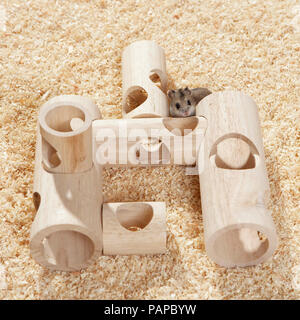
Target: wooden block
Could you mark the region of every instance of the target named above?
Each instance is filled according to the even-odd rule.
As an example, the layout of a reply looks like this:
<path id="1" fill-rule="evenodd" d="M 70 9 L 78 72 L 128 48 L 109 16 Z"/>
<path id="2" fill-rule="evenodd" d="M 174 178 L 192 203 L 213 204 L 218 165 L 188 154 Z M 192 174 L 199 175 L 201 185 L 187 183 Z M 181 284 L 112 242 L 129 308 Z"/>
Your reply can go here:
<path id="1" fill-rule="evenodd" d="M 30 248 L 32 257 L 40 264 L 52 270 L 73 271 L 86 267 L 92 258 L 102 253 L 102 234 L 101 217 L 102 195 L 102 173 L 101 168 L 92 164 L 90 169 L 84 172 L 74 173 L 55 173 L 49 172 L 42 166 L 42 138 L 38 127 L 37 138 L 33 194 L 34 202 L 37 212 L 31 228 L 30 239 Z M 84 110 L 89 113 L 92 120 L 101 116 L 95 111 L 94 115 L 88 108 Z M 90 101 L 88 105 L 92 105 Z M 65 101 L 71 101 L 67 99 Z"/>
<path id="2" fill-rule="evenodd" d="M 48 172 L 59 173 L 70 173 L 83 172 L 90 169 L 93 163 L 92 138 L 92 120 L 101 118 L 98 108 L 90 99 L 73 95 L 62 95 L 49 100 L 40 108 L 39 119 L 40 132 L 42 136 L 42 158 L 43 166 Z"/>
<path id="3" fill-rule="evenodd" d="M 165 252 L 166 248 L 166 208 L 164 202 L 121 202 L 117 203 L 107 203 L 103 204 L 103 253 L 106 255 L 125 255 L 136 254 L 140 255 L 147 254 L 160 254 Z"/>
<path id="4" fill-rule="evenodd" d="M 207 123 L 206 119 L 202 117 L 191 117 L 187 118 L 164 118 L 142 119 L 128 119 L 98 120 L 93 122 L 93 134 L 95 154 L 95 160 L 99 165 L 110 166 L 138 166 L 175 164 L 182 165 L 195 165 L 199 148 L 203 139 Z"/>
<path id="5" fill-rule="evenodd" d="M 269 185 L 265 163 L 264 152 L 257 107 L 253 99 L 240 92 L 226 91 L 211 94 L 203 99 L 197 106 L 197 115 L 205 117 L 208 121 L 206 133 L 204 138 L 203 151 L 198 153 L 202 211 L 203 215 L 206 251 L 209 256 L 220 265 L 227 267 L 256 265 L 270 258 L 277 246 L 277 239 L 275 227 L 268 207 L 269 195 Z"/>
<path id="6" fill-rule="evenodd" d="M 133 43 L 126 48 L 125 49 L 122 56 L 123 100 L 123 118 L 144 118 L 165 117 L 169 117 L 169 106 L 168 99 L 165 93 L 167 84 L 166 66 L 164 50 L 153 41 L 142 40 Z"/>

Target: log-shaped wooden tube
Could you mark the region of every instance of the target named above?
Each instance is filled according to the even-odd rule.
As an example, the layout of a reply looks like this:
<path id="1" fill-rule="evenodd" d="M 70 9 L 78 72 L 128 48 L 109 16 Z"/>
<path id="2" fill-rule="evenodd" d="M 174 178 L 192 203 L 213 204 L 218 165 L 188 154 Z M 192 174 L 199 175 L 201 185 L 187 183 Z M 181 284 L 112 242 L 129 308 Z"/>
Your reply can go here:
<path id="1" fill-rule="evenodd" d="M 32 225 L 30 237 L 30 243 L 31 255 L 37 262 L 46 267 L 53 270 L 72 271 L 86 267 L 90 260 L 95 256 L 102 253 L 102 229 L 101 225 L 102 187 L 102 178 L 101 167 L 93 165 L 93 161 L 90 168 L 84 172 L 76 173 L 53 173 L 46 171 L 42 164 L 42 138 L 38 128 L 37 137 L 35 167 L 34 184 L 34 203 L 37 211 L 35 219 Z M 83 103 L 83 107 L 91 120 L 100 118 L 100 114 L 96 106 L 88 99 L 80 97 L 68 96 L 58 98 L 61 102 L 79 99 Z M 83 124 L 78 120 L 71 124 L 75 131 L 77 127 Z M 92 140 L 88 143 L 92 145 Z"/>
<path id="2" fill-rule="evenodd" d="M 168 99 L 165 93 L 167 84 L 166 66 L 164 50 L 152 41 L 143 40 L 135 42 L 125 48 L 122 57 L 123 98 L 123 118 L 143 118 L 168 117 L 169 113 L 168 103 Z"/>
<path id="3" fill-rule="evenodd" d="M 218 264 L 226 267 L 255 265 L 270 258 L 276 248 L 277 238 L 274 224 L 268 207 L 269 195 L 269 185 L 265 163 L 264 152 L 257 106 L 251 98 L 240 92 L 226 91 L 209 95 L 200 102 L 197 107 L 197 115 L 206 117 L 208 124 L 204 140 L 204 145 L 199 155 L 199 168 L 202 210 L 203 214 L 206 250 L 209 256 Z"/>
<path id="4" fill-rule="evenodd" d="M 91 168 L 93 162 L 92 143 L 92 115 L 96 110 L 94 104 L 88 99 L 83 97 L 71 95 L 61 95 L 50 100 L 42 106 L 39 115 L 40 132 L 42 137 L 42 159 L 44 168 L 49 172 L 58 173 L 70 173 L 83 172 Z"/>
<path id="5" fill-rule="evenodd" d="M 198 150 L 204 136 L 207 122 L 205 118 L 195 116 L 187 118 L 164 118 L 142 119 L 125 119 L 101 120 L 93 122 L 93 135 L 95 150 L 95 160 L 99 165 L 106 166 L 137 166 L 160 165 L 176 164 L 181 165 L 195 165 L 197 157 Z"/>

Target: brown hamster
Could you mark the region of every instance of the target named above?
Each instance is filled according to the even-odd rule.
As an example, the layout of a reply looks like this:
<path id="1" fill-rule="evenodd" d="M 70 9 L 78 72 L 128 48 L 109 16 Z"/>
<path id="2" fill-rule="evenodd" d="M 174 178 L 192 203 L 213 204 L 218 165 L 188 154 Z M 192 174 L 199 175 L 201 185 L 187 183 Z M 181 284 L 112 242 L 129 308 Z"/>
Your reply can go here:
<path id="1" fill-rule="evenodd" d="M 211 91 L 206 88 L 201 88 L 189 89 L 187 86 L 185 89 L 171 90 L 168 91 L 168 97 L 171 99 L 170 104 L 170 117 L 188 117 L 196 115 L 196 106 L 203 98 L 212 93 Z"/>

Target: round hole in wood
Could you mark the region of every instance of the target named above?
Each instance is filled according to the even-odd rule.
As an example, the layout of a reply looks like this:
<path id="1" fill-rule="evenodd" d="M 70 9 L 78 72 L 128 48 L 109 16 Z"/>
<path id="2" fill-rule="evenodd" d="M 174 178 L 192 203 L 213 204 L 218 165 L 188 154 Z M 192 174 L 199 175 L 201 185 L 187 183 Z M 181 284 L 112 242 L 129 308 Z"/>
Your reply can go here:
<path id="1" fill-rule="evenodd" d="M 235 137 L 231 137 L 233 138 L 228 138 L 218 143 L 217 148 L 217 155 L 216 162 L 218 161 L 217 165 L 218 167 L 222 166 L 234 169 L 240 169 L 245 168 L 251 154 L 250 148 L 249 144 L 245 141 Z"/>
<path id="2" fill-rule="evenodd" d="M 139 159 L 140 157 L 140 150 L 136 150 L 136 158 Z"/>
<path id="3" fill-rule="evenodd" d="M 166 129 L 170 131 L 173 134 L 177 136 L 184 136 L 190 134 L 198 125 L 199 121 L 197 117 L 188 117 L 186 118 L 165 118 L 163 119 L 163 123 Z"/>
<path id="4" fill-rule="evenodd" d="M 79 130 L 84 124 L 84 120 L 83 120 L 80 118 L 72 118 L 70 122 L 70 126 L 73 131 Z"/>
<path id="5" fill-rule="evenodd" d="M 137 158 L 140 162 L 142 164 L 147 164 L 156 165 L 164 163 L 169 163 L 171 157 L 169 149 L 166 145 L 167 144 L 163 143 L 161 139 L 157 138 L 149 137 L 148 139 L 146 138 L 141 140 L 138 145 L 137 154 L 138 154 Z"/>
<path id="6" fill-rule="evenodd" d="M 36 211 L 38 211 L 40 205 L 41 199 L 40 193 L 36 192 L 34 192 L 33 195 L 33 200 L 34 206 Z"/>
<path id="7" fill-rule="evenodd" d="M 79 232 L 75 231 L 67 230 L 55 232 L 46 237 L 43 241 L 44 256 L 47 262 L 55 266 L 59 269 L 76 269 L 87 262 L 91 257 L 94 251 L 94 245 L 91 239 L 85 235 Z"/>
<path id="8" fill-rule="evenodd" d="M 45 119 L 46 123 L 50 128 L 59 132 L 69 132 L 73 131 L 72 127 L 71 126 L 71 122 L 73 118 L 81 119 L 82 123 L 80 127 L 82 126 L 85 120 L 85 115 L 83 111 L 78 108 L 74 106 L 68 105 L 64 105 L 66 106 L 58 106 L 52 109 L 46 114 Z M 78 120 L 77 121 L 77 126 L 78 124 Z M 78 129 L 77 127 L 76 130 Z"/>
<path id="9" fill-rule="evenodd" d="M 153 209 L 151 205 L 144 203 L 126 203 L 128 204 L 123 204 L 118 207 L 116 214 L 118 220 L 121 225 L 128 230 L 133 231 L 138 231 L 144 229 L 151 221 L 153 217 Z"/>
<path id="10" fill-rule="evenodd" d="M 162 82 L 160 77 L 158 73 L 154 71 L 152 71 L 149 76 L 149 78 L 163 93 L 164 91 L 162 86 Z"/>
<path id="11" fill-rule="evenodd" d="M 238 266 L 242 266 L 251 265 L 253 261 L 257 260 L 264 255 L 267 251 L 269 247 L 269 242 L 267 237 L 263 233 L 259 232 L 256 228 L 244 227 L 245 228 L 236 227 L 236 228 L 228 230 L 224 232 L 215 239 L 214 246 L 214 254 L 222 265 Z"/>
<path id="12" fill-rule="evenodd" d="M 154 138 L 151 137 L 141 140 L 140 145 L 142 147 L 147 151 L 150 152 L 157 151 L 161 144 L 161 140 L 157 138 Z"/>
<path id="13" fill-rule="evenodd" d="M 216 167 L 223 169 L 237 170 L 252 169 L 258 165 L 259 161 L 259 153 L 256 147 L 250 139 L 241 134 L 237 133 L 230 133 L 221 137 L 214 143 L 212 147 L 209 155 L 211 163 L 216 165 Z"/>
<path id="14" fill-rule="evenodd" d="M 59 154 L 55 148 L 50 144 L 42 137 L 42 153 L 43 163 L 46 167 L 50 168 L 54 168 L 58 167 L 61 163 L 61 158 Z"/>
<path id="15" fill-rule="evenodd" d="M 146 101 L 148 97 L 148 92 L 147 94 L 146 90 L 139 86 L 135 87 L 127 94 L 124 110 L 127 114 L 128 113 L 132 111 L 136 108 L 142 104 Z"/>

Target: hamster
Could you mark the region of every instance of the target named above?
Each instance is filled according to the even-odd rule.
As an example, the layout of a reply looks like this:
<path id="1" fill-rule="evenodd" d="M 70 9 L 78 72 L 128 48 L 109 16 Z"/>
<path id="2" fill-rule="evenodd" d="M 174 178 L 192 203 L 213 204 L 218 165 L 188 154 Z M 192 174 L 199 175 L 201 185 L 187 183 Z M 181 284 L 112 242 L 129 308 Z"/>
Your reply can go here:
<path id="1" fill-rule="evenodd" d="M 203 98 L 212 93 L 211 91 L 206 88 L 201 88 L 189 89 L 187 86 L 185 89 L 169 90 L 167 94 L 170 99 L 170 117 L 188 117 L 196 115 L 196 106 Z"/>

